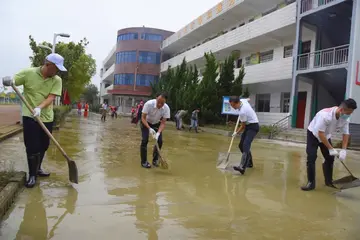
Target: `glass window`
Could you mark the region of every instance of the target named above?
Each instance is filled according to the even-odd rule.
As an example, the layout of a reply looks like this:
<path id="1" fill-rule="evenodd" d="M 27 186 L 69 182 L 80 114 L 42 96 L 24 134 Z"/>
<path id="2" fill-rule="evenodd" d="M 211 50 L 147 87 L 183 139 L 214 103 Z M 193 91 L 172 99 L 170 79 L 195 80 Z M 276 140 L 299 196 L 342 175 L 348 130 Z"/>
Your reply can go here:
<path id="1" fill-rule="evenodd" d="M 122 74 L 115 74 L 114 77 L 114 85 L 133 85 L 134 83 L 134 74 L 130 73 L 126 73 Z"/>
<path id="2" fill-rule="evenodd" d="M 139 74 L 138 73 L 136 80 L 136 85 L 141 86 L 153 86 L 151 85 L 157 83 L 159 76 L 155 75 Z"/>
<path id="3" fill-rule="evenodd" d="M 290 100 L 290 93 L 288 92 L 283 92 L 281 95 L 281 112 L 283 113 L 287 113 L 289 112 Z"/>
<path id="4" fill-rule="evenodd" d="M 162 41 L 163 39 L 162 35 L 158 34 L 142 33 L 141 35 L 141 39 L 143 40 L 158 41 Z"/>
<path id="5" fill-rule="evenodd" d="M 154 52 L 150 52 L 140 51 L 139 54 L 139 63 L 156 64 L 160 64 L 160 53 Z"/>
<path id="6" fill-rule="evenodd" d="M 257 94 L 256 97 L 256 112 L 270 112 L 270 94 Z"/>
<path id="7" fill-rule="evenodd" d="M 117 39 L 118 43 L 120 41 L 133 40 L 138 39 L 138 33 L 126 33 L 118 35 Z"/>
<path id="8" fill-rule="evenodd" d="M 291 46 L 285 46 L 284 49 L 283 57 L 285 58 L 292 57 L 293 53 L 293 45 L 289 45 Z"/>
<path id="9" fill-rule="evenodd" d="M 121 52 L 117 52 L 116 55 L 116 64 L 125 63 L 132 63 L 136 62 L 136 51 L 125 51 Z"/>
<path id="10" fill-rule="evenodd" d="M 272 49 L 271 51 L 267 51 L 267 52 L 260 53 L 260 63 L 268 62 L 273 60 L 273 52 L 274 52 Z"/>

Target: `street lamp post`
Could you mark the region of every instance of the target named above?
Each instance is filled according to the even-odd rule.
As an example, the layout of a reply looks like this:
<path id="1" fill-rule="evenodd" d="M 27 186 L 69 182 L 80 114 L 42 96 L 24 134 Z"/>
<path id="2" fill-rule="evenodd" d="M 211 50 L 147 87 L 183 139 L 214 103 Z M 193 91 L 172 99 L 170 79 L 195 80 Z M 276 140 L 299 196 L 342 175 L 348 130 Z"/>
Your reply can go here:
<path id="1" fill-rule="evenodd" d="M 66 38 L 69 38 L 70 36 L 69 34 L 63 33 L 54 33 L 53 39 L 52 50 L 51 48 L 52 53 L 55 53 L 56 40 L 58 36 Z M 55 105 L 60 105 L 60 97 L 57 96 L 55 100 Z"/>

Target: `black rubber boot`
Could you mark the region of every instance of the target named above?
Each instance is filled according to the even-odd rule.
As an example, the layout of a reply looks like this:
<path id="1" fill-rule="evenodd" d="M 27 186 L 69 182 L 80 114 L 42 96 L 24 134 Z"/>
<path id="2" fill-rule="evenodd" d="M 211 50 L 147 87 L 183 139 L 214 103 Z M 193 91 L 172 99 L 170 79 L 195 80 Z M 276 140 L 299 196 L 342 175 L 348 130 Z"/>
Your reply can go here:
<path id="1" fill-rule="evenodd" d="M 197 126 L 196 128 L 195 126 L 195 132 L 198 133 L 199 133 L 198 130 Z"/>
<path id="2" fill-rule="evenodd" d="M 50 175 L 51 174 L 45 171 L 41 168 L 41 165 L 43 161 L 44 155 L 45 157 L 45 152 L 41 153 L 40 154 L 40 158 L 39 167 L 37 172 L 37 176 L 44 177 L 49 177 Z"/>
<path id="3" fill-rule="evenodd" d="M 314 189 L 315 189 L 315 164 L 308 164 L 307 167 L 307 175 L 308 181 L 306 185 L 300 188 L 304 191 L 310 191 Z"/>
<path id="4" fill-rule="evenodd" d="M 248 160 L 249 158 L 247 153 L 243 153 L 242 156 L 241 162 L 239 166 L 234 166 L 233 169 L 240 172 L 242 174 L 244 174 L 247 166 L 248 164 Z"/>
<path id="5" fill-rule="evenodd" d="M 192 127 L 189 127 L 189 133 L 191 131 Z"/>
<path id="6" fill-rule="evenodd" d="M 156 146 L 154 146 L 153 151 L 153 159 L 152 163 L 154 167 L 158 167 L 159 166 L 158 159 L 158 155 L 157 151 Z"/>
<path id="7" fill-rule="evenodd" d="M 333 163 L 325 162 L 322 165 L 325 182 L 325 185 L 332 188 L 336 188 L 336 186 L 334 186 L 332 182 L 333 182 L 333 177 L 332 179 L 333 173 Z"/>
<path id="8" fill-rule="evenodd" d="M 248 156 L 249 156 L 248 164 L 247 167 L 249 168 L 253 168 L 253 161 L 251 151 L 250 151 Z"/>
<path id="9" fill-rule="evenodd" d="M 151 168 L 151 165 L 147 162 L 143 163 L 141 163 L 142 167 L 145 168 Z"/>
<path id="10" fill-rule="evenodd" d="M 36 183 L 36 177 L 39 166 L 40 160 L 40 154 L 32 154 L 27 157 L 29 169 L 29 176 L 28 180 L 25 185 L 28 188 L 33 188 Z"/>

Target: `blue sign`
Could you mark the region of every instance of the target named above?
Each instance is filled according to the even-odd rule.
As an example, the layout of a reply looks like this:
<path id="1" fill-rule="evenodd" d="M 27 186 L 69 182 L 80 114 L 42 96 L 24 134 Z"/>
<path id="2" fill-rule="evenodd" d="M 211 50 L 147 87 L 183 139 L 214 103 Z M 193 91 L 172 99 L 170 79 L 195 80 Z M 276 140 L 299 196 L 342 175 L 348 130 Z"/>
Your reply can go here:
<path id="1" fill-rule="evenodd" d="M 233 108 L 231 106 L 229 100 L 230 97 L 228 96 L 223 96 L 223 98 L 222 109 L 221 114 L 232 115 L 238 115 L 238 111 L 237 111 Z"/>

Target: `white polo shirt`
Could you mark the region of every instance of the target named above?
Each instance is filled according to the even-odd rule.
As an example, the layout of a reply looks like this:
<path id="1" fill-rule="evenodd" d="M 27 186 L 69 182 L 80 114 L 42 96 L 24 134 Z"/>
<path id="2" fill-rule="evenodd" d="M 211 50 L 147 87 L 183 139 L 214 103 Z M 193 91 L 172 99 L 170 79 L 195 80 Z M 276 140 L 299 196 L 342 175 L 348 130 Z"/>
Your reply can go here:
<path id="1" fill-rule="evenodd" d="M 163 107 L 159 109 L 156 106 L 156 99 L 152 99 L 152 100 L 147 101 L 144 105 L 142 112 L 143 113 L 147 114 L 146 119 L 150 124 L 155 124 L 159 123 L 161 118 L 169 119 L 170 117 L 170 110 L 169 106 L 165 103 Z"/>
<path id="2" fill-rule="evenodd" d="M 239 112 L 240 120 L 241 122 L 245 122 L 246 124 L 259 123 L 258 117 L 257 116 L 255 112 L 247 100 L 248 99 L 240 99 L 240 100 L 242 104 L 239 110 L 238 108 L 237 111 Z"/>
<path id="3" fill-rule="evenodd" d="M 319 131 L 320 131 L 324 132 L 328 140 L 331 138 L 332 133 L 336 132 L 340 128 L 343 134 L 349 134 L 349 124 L 350 120 L 348 119 L 341 119 L 343 118 L 336 119 L 336 111 L 339 107 L 333 107 L 331 108 L 327 108 L 323 109 L 317 113 L 312 121 L 308 127 L 308 130 L 312 132 L 315 137 L 321 142 L 319 138 Z"/>

